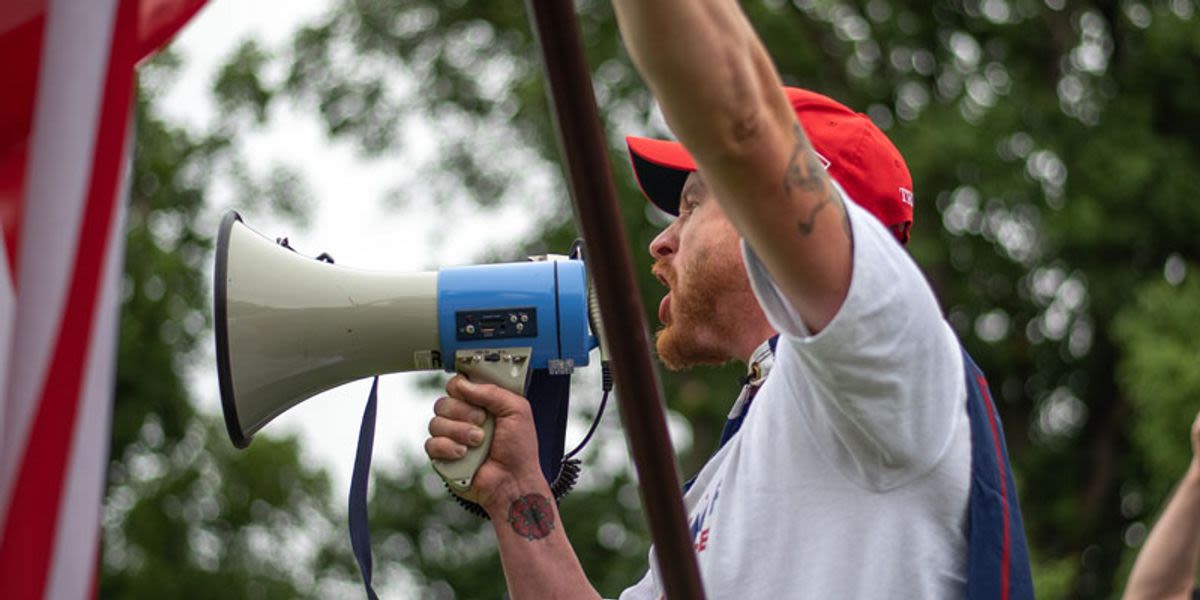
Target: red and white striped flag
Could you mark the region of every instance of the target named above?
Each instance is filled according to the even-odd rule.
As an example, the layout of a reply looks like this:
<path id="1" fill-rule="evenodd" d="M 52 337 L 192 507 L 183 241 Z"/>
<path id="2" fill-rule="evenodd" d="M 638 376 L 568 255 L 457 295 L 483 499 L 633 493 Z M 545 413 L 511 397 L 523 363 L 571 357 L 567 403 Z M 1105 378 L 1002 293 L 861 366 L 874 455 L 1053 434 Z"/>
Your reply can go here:
<path id="1" fill-rule="evenodd" d="M 123 223 L 131 147 L 129 138 L 135 64 L 169 39 L 203 5 L 204 0 L 5 0 L 0 9 L 0 78 L 7 90 L 0 97 L 0 332 L 0 599 L 75 599 L 95 597 L 102 493 L 108 454 L 120 273 L 123 262 Z"/>

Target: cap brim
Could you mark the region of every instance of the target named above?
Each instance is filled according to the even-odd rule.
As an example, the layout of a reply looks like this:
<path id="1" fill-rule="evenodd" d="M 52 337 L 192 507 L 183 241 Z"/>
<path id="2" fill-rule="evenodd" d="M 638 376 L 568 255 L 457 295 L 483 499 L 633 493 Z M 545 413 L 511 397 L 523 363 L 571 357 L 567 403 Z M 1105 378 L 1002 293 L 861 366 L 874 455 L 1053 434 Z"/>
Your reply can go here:
<path id="1" fill-rule="evenodd" d="M 675 142 L 628 136 L 626 139 L 636 180 L 643 194 L 658 208 L 672 215 L 678 215 L 680 193 L 689 174 L 696 170 L 695 162 L 681 144 Z"/>

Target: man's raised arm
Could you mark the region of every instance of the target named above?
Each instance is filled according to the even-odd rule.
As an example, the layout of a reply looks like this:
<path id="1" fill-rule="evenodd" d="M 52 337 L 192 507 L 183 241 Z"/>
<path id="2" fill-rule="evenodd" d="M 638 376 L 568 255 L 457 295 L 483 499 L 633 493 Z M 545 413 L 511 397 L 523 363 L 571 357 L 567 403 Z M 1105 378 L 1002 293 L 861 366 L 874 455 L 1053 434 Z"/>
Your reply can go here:
<path id="1" fill-rule="evenodd" d="M 851 276 L 852 242 L 844 206 L 790 107 L 774 65 L 737 3 L 732 0 L 614 0 L 620 29 L 637 68 L 656 97 L 671 128 L 698 163 L 699 172 L 730 219 L 768 269 L 778 286 L 812 332 L 824 328 L 838 311 L 848 291 Z"/>
<path id="2" fill-rule="evenodd" d="M 1182 599 L 1195 597 L 1191 593 L 1195 585 L 1195 575 L 1200 557 L 1200 414 L 1197 414 L 1191 429 L 1193 459 L 1139 553 L 1129 577 L 1123 598 L 1127 600 L 1156 599 Z"/>

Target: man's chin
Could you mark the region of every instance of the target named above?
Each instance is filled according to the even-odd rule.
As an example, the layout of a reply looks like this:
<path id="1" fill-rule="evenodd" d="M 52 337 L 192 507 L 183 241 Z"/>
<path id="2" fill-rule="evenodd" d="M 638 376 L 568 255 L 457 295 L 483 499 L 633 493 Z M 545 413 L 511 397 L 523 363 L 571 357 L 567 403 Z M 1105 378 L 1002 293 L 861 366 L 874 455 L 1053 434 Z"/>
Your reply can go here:
<path id="1" fill-rule="evenodd" d="M 656 333 L 655 345 L 658 356 L 667 369 L 673 371 L 679 371 L 697 366 L 716 365 L 722 365 L 730 360 L 726 352 L 721 349 L 708 347 L 702 344 L 697 340 L 688 338 L 686 331 L 677 324 L 665 326 Z"/>

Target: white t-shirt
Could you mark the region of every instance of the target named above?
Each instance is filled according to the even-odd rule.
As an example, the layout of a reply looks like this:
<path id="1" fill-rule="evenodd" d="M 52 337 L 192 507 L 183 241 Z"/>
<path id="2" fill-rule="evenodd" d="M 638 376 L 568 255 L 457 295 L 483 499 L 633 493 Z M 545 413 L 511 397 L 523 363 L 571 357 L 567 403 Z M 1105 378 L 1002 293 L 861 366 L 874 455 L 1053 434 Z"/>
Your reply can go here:
<path id="1" fill-rule="evenodd" d="M 853 274 L 847 298 L 832 322 L 816 335 L 811 335 L 748 245 L 743 242 L 744 257 L 755 293 L 772 325 L 781 333 L 773 369 L 752 403 L 739 433 L 709 460 L 684 498 L 707 597 L 717 599 L 955 598 L 965 594 L 967 508 L 970 480 L 971 445 L 962 357 L 958 343 L 924 277 L 903 248 L 873 216 L 852 202 L 846 202 L 854 238 Z M 662 594 L 653 548 L 648 575 L 620 595 L 622 600 L 658 599 Z"/>

